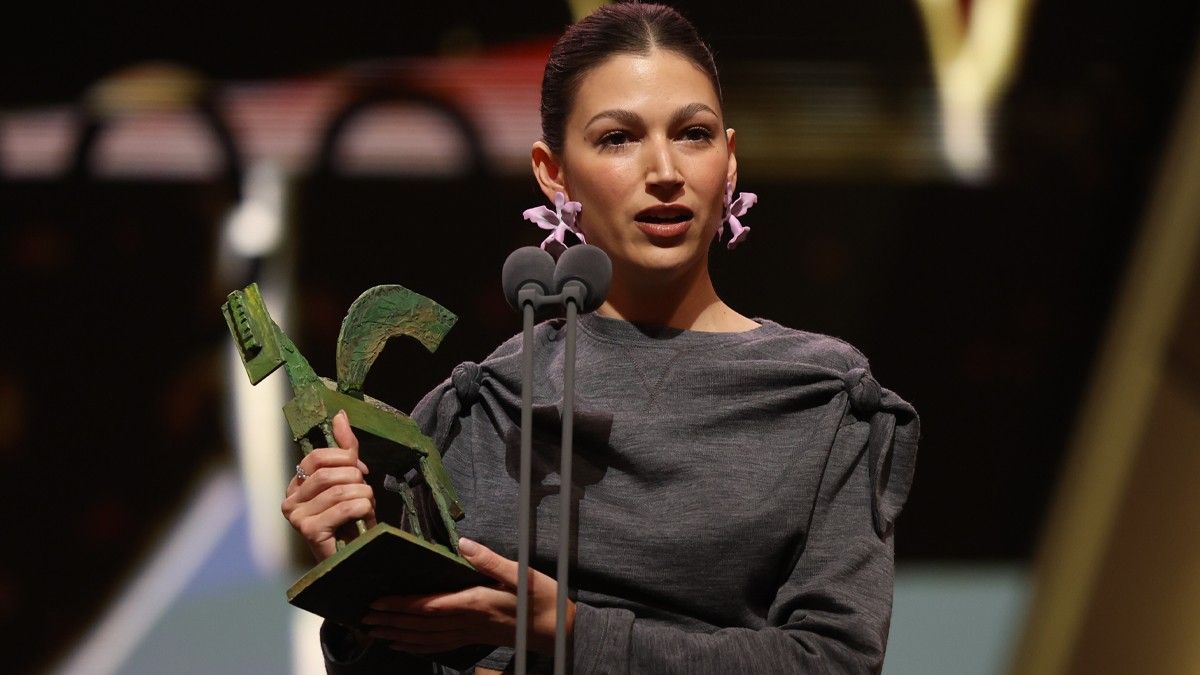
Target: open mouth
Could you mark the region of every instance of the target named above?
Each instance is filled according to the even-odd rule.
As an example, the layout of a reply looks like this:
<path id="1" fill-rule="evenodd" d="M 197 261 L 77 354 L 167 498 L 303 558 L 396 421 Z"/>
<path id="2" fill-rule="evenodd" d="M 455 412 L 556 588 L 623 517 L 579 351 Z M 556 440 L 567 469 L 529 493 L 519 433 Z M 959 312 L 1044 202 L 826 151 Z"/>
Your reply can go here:
<path id="1" fill-rule="evenodd" d="M 691 220 L 694 214 L 691 210 L 684 207 L 670 206 L 659 206 L 643 210 L 635 215 L 635 220 L 640 223 L 656 225 L 666 225 L 679 224 Z"/>

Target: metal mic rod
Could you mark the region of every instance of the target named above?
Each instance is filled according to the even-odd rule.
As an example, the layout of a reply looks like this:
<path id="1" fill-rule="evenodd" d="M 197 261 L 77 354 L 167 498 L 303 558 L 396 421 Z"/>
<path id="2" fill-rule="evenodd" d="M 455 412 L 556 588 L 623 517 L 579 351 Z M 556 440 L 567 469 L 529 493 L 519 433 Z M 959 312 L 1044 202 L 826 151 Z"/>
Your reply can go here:
<path id="1" fill-rule="evenodd" d="M 576 359 L 576 335 L 578 306 L 575 298 L 568 298 L 566 304 L 566 334 L 563 384 L 562 429 L 560 464 L 560 512 L 558 534 L 559 546 L 557 562 L 557 585 L 554 675 L 564 675 L 567 671 L 567 645 L 565 625 L 568 591 L 568 580 L 570 556 L 572 489 L 573 425 L 574 382 Z"/>
<path id="2" fill-rule="evenodd" d="M 516 660 L 515 675 L 526 675 L 527 665 L 527 646 L 529 614 L 528 586 L 530 551 L 531 454 L 532 436 L 533 366 L 534 306 L 533 302 L 522 302 L 523 320 L 521 438 L 519 484 L 517 621 L 515 650 Z"/>

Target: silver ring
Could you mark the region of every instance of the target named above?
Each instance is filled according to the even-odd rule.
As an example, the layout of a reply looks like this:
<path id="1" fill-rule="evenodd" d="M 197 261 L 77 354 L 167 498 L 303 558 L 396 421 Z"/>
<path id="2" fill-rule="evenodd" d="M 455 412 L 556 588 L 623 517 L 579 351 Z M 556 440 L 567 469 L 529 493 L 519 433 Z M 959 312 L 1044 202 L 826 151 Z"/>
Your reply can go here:
<path id="1" fill-rule="evenodd" d="M 295 468 L 296 476 L 300 483 L 310 477 L 310 475 L 306 473 L 300 464 L 297 464 Z"/>

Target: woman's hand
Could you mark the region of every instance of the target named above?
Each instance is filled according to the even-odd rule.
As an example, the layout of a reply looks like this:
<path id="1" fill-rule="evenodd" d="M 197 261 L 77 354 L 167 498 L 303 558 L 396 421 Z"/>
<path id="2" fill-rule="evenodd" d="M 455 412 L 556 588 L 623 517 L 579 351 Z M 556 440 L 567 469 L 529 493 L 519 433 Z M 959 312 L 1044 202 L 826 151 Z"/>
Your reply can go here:
<path id="1" fill-rule="evenodd" d="M 346 413 L 341 410 L 332 420 L 333 436 L 340 447 L 315 449 L 304 457 L 299 466 L 308 478 L 293 477 L 286 490 L 286 497 L 282 504 L 282 512 L 294 528 L 301 533 L 318 561 L 325 559 L 336 551 L 336 530 L 342 525 L 357 519 L 365 519 L 369 527 L 375 523 L 373 490 L 363 479 L 368 469 L 358 458 L 358 442 L 350 427 Z"/>
<path id="2" fill-rule="evenodd" d="M 518 564 L 469 539 L 461 538 L 459 544 L 460 552 L 476 569 L 499 582 L 497 587 L 476 586 L 451 593 L 415 596 L 389 596 L 375 601 L 363 619 L 371 636 L 386 642 L 392 649 L 417 654 L 438 653 L 464 646 L 477 644 L 514 646 L 517 605 Z M 551 576 L 529 569 L 530 625 L 529 648 L 537 652 L 553 655 L 554 647 L 557 583 Z M 572 634 L 575 614 L 575 602 L 567 600 L 566 630 L 568 637 Z"/>

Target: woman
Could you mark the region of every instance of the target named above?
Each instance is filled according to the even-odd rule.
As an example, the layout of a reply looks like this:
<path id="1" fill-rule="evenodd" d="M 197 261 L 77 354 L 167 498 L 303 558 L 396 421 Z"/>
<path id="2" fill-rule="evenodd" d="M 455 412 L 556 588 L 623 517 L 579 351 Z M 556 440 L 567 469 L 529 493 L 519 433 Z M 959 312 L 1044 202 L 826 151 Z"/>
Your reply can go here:
<path id="1" fill-rule="evenodd" d="M 572 231 L 607 252 L 613 263 L 612 289 L 600 311 L 580 319 L 576 408 L 575 599 L 564 619 L 574 643 L 575 672 L 765 673 L 770 672 L 873 672 L 881 668 L 890 615 L 892 586 L 892 526 L 911 485 L 919 426 L 913 408 L 872 380 L 864 356 L 842 341 L 742 316 L 719 299 L 708 274 L 708 254 L 716 238 L 737 244 L 748 231 L 735 219 L 752 200 L 730 203 L 737 176 L 735 132 L 724 127 L 719 83 L 710 52 L 687 22 L 669 7 L 623 4 L 604 7 L 569 29 L 550 53 L 542 93 L 543 139 L 532 145 L 533 172 L 548 200 L 579 205 Z M 514 338 L 478 365 L 466 363 L 419 404 L 413 416 L 443 449 L 446 466 L 464 502 L 462 554 L 499 584 L 435 596 L 382 598 L 364 619 L 375 642 L 365 649 L 333 626 L 323 634 L 331 672 L 401 668 L 407 656 L 481 643 L 499 647 L 477 670 L 505 668 L 514 642 L 516 566 L 516 465 L 520 392 L 518 340 Z M 293 479 L 282 509 L 320 559 L 332 554 L 335 527 L 353 518 L 373 518 L 373 502 L 347 421 L 335 419 L 336 448 L 313 451 L 300 465 L 308 480 Z M 538 326 L 535 361 L 536 568 L 553 570 L 558 490 L 553 464 L 562 386 L 559 323 Z M 531 585 L 531 649 L 552 655 L 556 582 L 539 573 Z"/>

